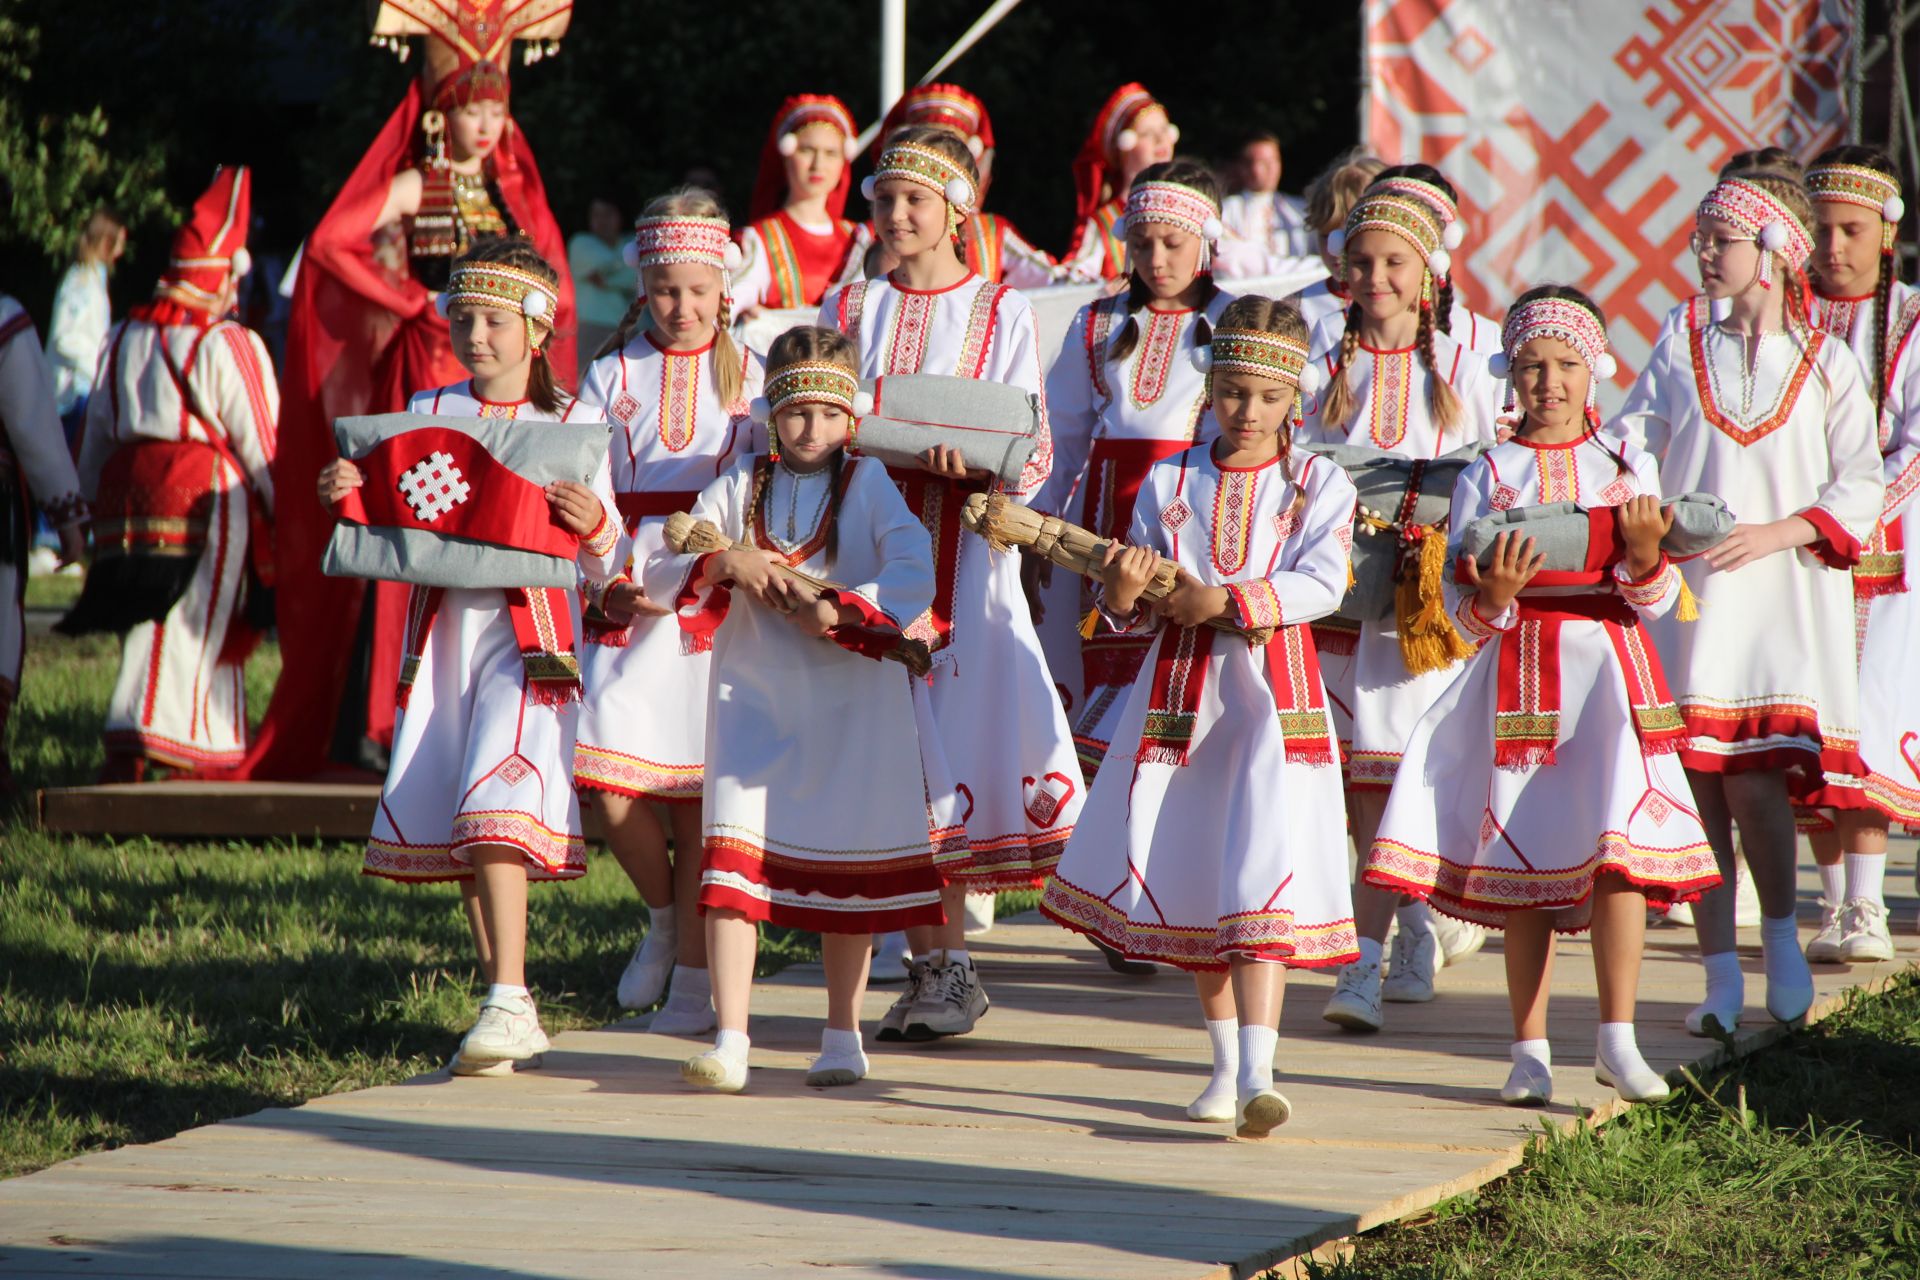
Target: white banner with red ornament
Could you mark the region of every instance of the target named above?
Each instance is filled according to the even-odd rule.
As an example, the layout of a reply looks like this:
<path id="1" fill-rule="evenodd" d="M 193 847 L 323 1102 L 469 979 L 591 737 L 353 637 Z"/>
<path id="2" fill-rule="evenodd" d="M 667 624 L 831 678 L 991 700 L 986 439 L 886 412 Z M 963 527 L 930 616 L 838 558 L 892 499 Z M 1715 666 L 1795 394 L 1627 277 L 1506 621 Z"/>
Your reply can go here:
<path id="1" fill-rule="evenodd" d="M 1390 163 L 1424 161 L 1437 167 L 1457 189 L 1467 236 L 1454 258 L 1456 291 L 1472 309 L 1500 320 L 1508 303 L 1535 283 L 1569 283 L 1587 290 L 1605 309 L 1624 388 L 1642 368 L 1666 311 L 1698 290 L 1697 273 L 1688 246 L 1696 208 L 1722 164 L 1738 151 L 1776 144 L 1805 159 L 1844 138 L 1844 88 L 1849 46 L 1842 0 L 1439 0 L 1366 0 L 1364 36 L 1368 92 L 1364 125 L 1368 147 Z"/>

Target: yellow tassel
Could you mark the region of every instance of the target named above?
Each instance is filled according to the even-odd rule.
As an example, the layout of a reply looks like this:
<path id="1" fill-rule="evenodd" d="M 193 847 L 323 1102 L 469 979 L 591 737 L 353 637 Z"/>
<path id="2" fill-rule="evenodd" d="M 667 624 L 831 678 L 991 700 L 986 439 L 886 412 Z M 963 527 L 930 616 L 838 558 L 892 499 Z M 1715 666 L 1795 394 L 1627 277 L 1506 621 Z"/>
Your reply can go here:
<path id="1" fill-rule="evenodd" d="M 1459 634 L 1446 612 L 1442 580 L 1448 556 L 1443 528 L 1436 526 L 1421 540 L 1416 571 L 1404 574 L 1396 587 L 1396 619 L 1404 665 L 1414 676 L 1440 670 L 1473 654 L 1473 649 Z"/>
<path id="2" fill-rule="evenodd" d="M 1097 610 L 1089 610 L 1081 620 L 1078 628 L 1080 636 L 1084 639 L 1091 640 L 1094 636 L 1097 629 L 1099 615 Z"/>
<path id="3" fill-rule="evenodd" d="M 1674 612 L 1676 620 L 1683 622 L 1693 622 L 1699 619 L 1699 608 L 1697 600 L 1683 575 L 1676 566 L 1672 571 L 1676 575 L 1678 595 Z"/>
<path id="4" fill-rule="evenodd" d="M 1350 554 L 1347 566 L 1346 591 L 1350 593 L 1356 584 L 1356 579 L 1354 571 L 1352 558 Z"/>

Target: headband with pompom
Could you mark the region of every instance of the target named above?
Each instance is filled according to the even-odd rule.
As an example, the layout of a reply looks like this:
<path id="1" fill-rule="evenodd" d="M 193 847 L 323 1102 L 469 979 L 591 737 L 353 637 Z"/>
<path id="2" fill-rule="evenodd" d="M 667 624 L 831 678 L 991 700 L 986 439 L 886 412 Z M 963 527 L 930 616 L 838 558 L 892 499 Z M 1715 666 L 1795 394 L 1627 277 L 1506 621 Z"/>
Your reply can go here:
<path id="1" fill-rule="evenodd" d="M 1167 180 L 1135 181 L 1129 192 L 1124 212 L 1114 225 L 1114 235 L 1123 236 L 1128 226 L 1157 222 L 1176 226 L 1209 242 L 1217 242 L 1223 233 L 1218 202 L 1199 188 Z"/>
<path id="2" fill-rule="evenodd" d="M 1229 327 L 1213 328 L 1209 342 L 1194 347 L 1191 357 L 1194 368 L 1209 377 L 1222 372 L 1244 373 L 1274 379 L 1298 391 L 1302 389 L 1303 373 L 1310 365 L 1306 343 L 1270 330 Z M 1293 406 L 1293 418 L 1296 424 L 1302 419 L 1301 397 L 1296 395 Z"/>
<path id="3" fill-rule="evenodd" d="M 914 182 L 935 191 L 961 214 L 970 213 L 976 200 L 976 187 L 973 179 L 959 163 L 938 149 L 914 143 L 891 143 L 883 150 L 872 173 L 862 183 L 862 193 L 871 201 L 875 196 L 879 181 L 898 179 Z"/>
<path id="4" fill-rule="evenodd" d="M 1897 225 L 1904 216 L 1905 206 L 1901 196 L 1898 178 L 1868 166 L 1853 164 L 1833 164 L 1808 170 L 1806 181 L 1809 195 L 1815 203 L 1845 203 L 1870 210 L 1882 218 L 1882 253 L 1891 253 L 1895 244 Z"/>
<path id="5" fill-rule="evenodd" d="M 838 407 L 857 419 L 873 411 L 871 395 L 860 389 L 857 374 L 841 365 L 825 361 L 803 360 L 767 372 L 764 395 L 751 401 L 750 412 L 756 422 L 765 425 L 787 407 L 809 404 L 825 404 Z"/>
<path id="6" fill-rule="evenodd" d="M 1772 255 L 1779 254 L 1784 258 L 1790 271 L 1800 277 L 1813 248 L 1810 234 L 1785 203 L 1765 188 L 1751 181 L 1735 177 L 1721 180 L 1702 201 L 1697 210 L 1697 219 L 1715 218 L 1728 223 L 1753 238 L 1763 251 L 1758 269 L 1758 281 L 1763 289 L 1772 287 Z"/>
<path id="7" fill-rule="evenodd" d="M 629 266 L 640 268 L 686 263 L 712 266 L 728 274 L 738 270 L 742 260 L 739 246 L 732 240 L 727 218 L 677 214 L 641 216 L 634 224 L 634 237 L 626 246 L 623 255 Z"/>
<path id="8" fill-rule="evenodd" d="M 1368 230 L 1386 231 L 1403 239 L 1420 253 L 1432 278 L 1445 281 L 1450 271 L 1452 257 L 1445 247 L 1439 216 L 1429 204 L 1413 197 L 1384 191 L 1374 191 L 1361 198 L 1350 212 L 1344 226 L 1329 234 L 1327 242 L 1329 252 L 1343 256 L 1354 238 Z"/>
<path id="9" fill-rule="evenodd" d="M 494 262 L 466 262 L 456 264 L 450 273 L 447 287 L 436 299 L 436 308 L 443 317 L 447 316 L 452 305 L 459 303 L 516 313 L 524 318 L 530 347 L 535 354 L 540 352 L 535 326 L 540 323 L 551 327 L 559 298 L 554 285 L 528 270 Z"/>
<path id="10" fill-rule="evenodd" d="M 1502 349 L 1489 358 L 1489 369 L 1495 378 L 1507 379 L 1520 349 L 1536 338 L 1551 337 L 1563 340 L 1579 354 L 1591 372 L 1587 401 L 1588 410 L 1597 407 L 1597 383 L 1614 378 L 1618 364 L 1609 350 L 1607 335 L 1599 316 L 1586 306 L 1566 298 L 1544 297 L 1513 307 L 1502 328 Z"/>
<path id="11" fill-rule="evenodd" d="M 1450 251 L 1458 249 L 1464 240 L 1466 225 L 1459 215 L 1457 203 L 1443 188 L 1431 182 L 1406 176 L 1379 179 L 1367 189 L 1368 193 L 1381 192 L 1406 196 L 1420 201 L 1435 212 L 1442 226 L 1441 238 L 1443 247 Z"/>

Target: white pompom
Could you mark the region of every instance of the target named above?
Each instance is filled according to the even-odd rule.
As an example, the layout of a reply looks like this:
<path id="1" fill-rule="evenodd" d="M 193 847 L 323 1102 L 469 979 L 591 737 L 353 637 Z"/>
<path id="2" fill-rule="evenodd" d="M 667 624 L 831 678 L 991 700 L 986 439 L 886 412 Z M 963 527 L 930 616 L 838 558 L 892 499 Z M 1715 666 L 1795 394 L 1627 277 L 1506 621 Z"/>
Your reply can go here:
<path id="1" fill-rule="evenodd" d="M 957 176 L 948 179 L 944 185 L 944 195 L 948 202 L 963 210 L 970 208 L 973 192 L 972 186 L 964 178 Z"/>
<path id="2" fill-rule="evenodd" d="M 637 268 L 639 264 L 640 252 L 637 242 L 629 240 L 623 247 L 622 256 L 627 266 Z"/>
<path id="3" fill-rule="evenodd" d="M 1217 241 L 1221 238 L 1224 229 L 1219 218 L 1210 216 L 1202 224 L 1201 231 L 1202 237 L 1208 241 Z"/>
<path id="4" fill-rule="evenodd" d="M 1442 234 L 1442 242 L 1445 248 L 1451 250 L 1458 249 L 1464 240 L 1465 228 L 1463 221 L 1457 219 L 1446 224 Z"/>
<path id="5" fill-rule="evenodd" d="M 1490 354 L 1488 361 L 1489 371 L 1494 378 L 1504 380 L 1510 375 L 1510 361 L 1504 350 Z"/>
<path id="6" fill-rule="evenodd" d="M 1346 239 L 1344 228 L 1337 227 L 1326 235 L 1325 242 L 1328 254 L 1335 257 L 1343 256 Z"/>
<path id="7" fill-rule="evenodd" d="M 521 308 L 524 317 L 536 320 L 542 319 L 549 313 L 550 301 L 547 295 L 536 291 L 530 291 L 522 301 Z"/>
<path id="8" fill-rule="evenodd" d="M 877 180 L 875 176 L 869 175 L 862 180 L 861 191 L 864 198 L 871 202 L 875 197 L 877 189 Z"/>
<path id="9" fill-rule="evenodd" d="M 435 306 L 439 315 L 444 318 L 449 315 L 450 302 L 447 294 L 443 292 L 436 295 L 435 300 Z"/>
<path id="10" fill-rule="evenodd" d="M 251 256 L 244 246 L 236 250 L 231 260 L 231 274 L 234 279 L 240 279 L 250 274 L 252 266 Z"/>
<path id="11" fill-rule="evenodd" d="M 779 154 L 784 157 L 790 157 L 797 152 L 799 140 L 796 133 L 791 131 L 781 135 L 777 140 L 776 149 Z"/>
<path id="12" fill-rule="evenodd" d="M 1171 122 L 1168 126 L 1168 132 L 1170 143 L 1177 143 L 1181 135 L 1179 127 Z"/>
<path id="13" fill-rule="evenodd" d="M 1327 382 L 1328 374 L 1322 362 L 1317 360 L 1310 360 L 1303 366 L 1298 379 L 1298 389 L 1304 395 L 1310 398 L 1316 398 Z"/>
<path id="14" fill-rule="evenodd" d="M 727 272 L 732 273 L 739 271 L 744 261 L 744 256 L 739 245 L 731 240 L 727 240 L 722 253 L 722 265 Z"/>
<path id="15" fill-rule="evenodd" d="M 856 392 L 852 399 L 852 412 L 855 417 L 865 417 L 873 412 L 873 400 L 871 394 L 863 390 Z"/>
<path id="16" fill-rule="evenodd" d="M 1116 137 L 1115 144 L 1118 151 L 1124 153 L 1132 151 L 1139 142 L 1139 138 L 1137 132 L 1131 128 L 1123 128 Z"/>
<path id="17" fill-rule="evenodd" d="M 1900 195 L 1894 194 L 1886 199 L 1882 206 L 1882 214 L 1885 221 L 1898 223 L 1903 217 L 1905 210 L 1904 201 Z"/>
<path id="18" fill-rule="evenodd" d="M 755 423 L 765 425 L 768 421 L 771 411 L 770 402 L 762 395 L 753 399 L 750 403 L 749 410 L 750 416 Z"/>
<path id="19" fill-rule="evenodd" d="M 1450 253 L 1443 247 L 1434 251 L 1428 258 L 1429 269 L 1436 279 L 1444 279 L 1449 276 L 1452 262 Z"/>
<path id="20" fill-rule="evenodd" d="M 1757 238 L 1760 248 L 1768 252 L 1779 252 L 1786 248 L 1788 241 L 1788 231 L 1785 225 L 1778 221 L 1771 221 L 1762 227 Z"/>
<path id="21" fill-rule="evenodd" d="M 1610 352 L 1602 352 L 1596 360 L 1593 367 L 1593 372 L 1596 377 L 1602 380 L 1612 380 L 1618 372 L 1618 365 L 1616 360 Z"/>
<path id="22" fill-rule="evenodd" d="M 976 160 L 985 152 L 984 143 L 978 135 L 970 135 L 966 141 L 969 151 Z"/>
<path id="23" fill-rule="evenodd" d="M 1211 349 L 1210 344 L 1201 344 L 1195 346 L 1190 353 L 1190 360 L 1194 368 L 1203 375 L 1209 373 L 1212 366 Z"/>

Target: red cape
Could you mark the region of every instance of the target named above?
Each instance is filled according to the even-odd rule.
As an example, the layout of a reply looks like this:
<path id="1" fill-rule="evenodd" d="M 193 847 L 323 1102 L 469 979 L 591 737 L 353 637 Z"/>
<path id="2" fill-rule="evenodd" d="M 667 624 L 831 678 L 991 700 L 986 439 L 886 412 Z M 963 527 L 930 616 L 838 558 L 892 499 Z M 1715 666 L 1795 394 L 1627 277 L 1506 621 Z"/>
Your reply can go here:
<path id="1" fill-rule="evenodd" d="M 320 469 L 338 456 L 331 425 L 336 417 L 403 410 L 411 394 L 460 381 L 466 375 L 452 355 L 448 328 L 423 285 L 374 261 L 371 233 L 394 176 L 417 163 L 415 144 L 422 97 L 416 81 L 305 243 L 290 314 L 273 482 L 279 499 L 275 529 L 277 624 L 284 666 L 263 724 L 242 765 L 219 776 L 234 778 L 301 778 L 326 770 L 337 710 L 350 698 L 364 702 L 369 735 L 385 744 L 391 740 L 406 591 L 403 585 L 326 577 L 319 569 L 335 518 L 315 497 Z M 573 291 L 563 241 L 524 133 L 511 122 L 492 175 L 512 221 L 561 274 L 556 333 L 545 350 L 557 377 L 571 387 L 576 367 Z M 371 676 L 367 688 L 345 689 L 363 608 L 375 606 Z"/>

